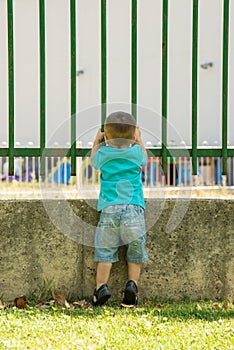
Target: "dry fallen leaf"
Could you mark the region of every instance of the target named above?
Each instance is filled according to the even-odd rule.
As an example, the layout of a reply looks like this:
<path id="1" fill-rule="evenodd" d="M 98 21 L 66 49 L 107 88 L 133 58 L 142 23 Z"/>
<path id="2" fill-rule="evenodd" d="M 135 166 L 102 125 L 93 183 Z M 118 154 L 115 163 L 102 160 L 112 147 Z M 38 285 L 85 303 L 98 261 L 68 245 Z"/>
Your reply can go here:
<path id="1" fill-rule="evenodd" d="M 57 304 L 61 306 L 64 305 L 67 307 L 65 308 L 70 308 L 70 304 L 67 302 L 66 297 L 63 293 L 57 293 L 54 291 L 52 291 L 52 295 L 55 300 L 57 303 Z"/>
<path id="2" fill-rule="evenodd" d="M 66 308 L 68 309 L 72 307 L 71 306 L 67 301 L 68 300 L 65 300 L 65 304 L 64 302 Z"/>
<path id="3" fill-rule="evenodd" d="M 38 303 L 35 307 L 41 310 L 48 309 L 52 308 L 51 307 L 50 305 L 41 303 L 39 305 Z"/>
<path id="4" fill-rule="evenodd" d="M 27 299 L 25 295 L 18 297 L 14 299 L 14 306 L 16 306 L 18 308 L 23 309 L 27 308 Z"/>
<path id="5" fill-rule="evenodd" d="M 63 305 L 65 303 L 66 297 L 63 293 L 57 293 L 54 291 L 52 291 L 52 295 L 54 299 L 59 305 Z"/>
<path id="6" fill-rule="evenodd" d="M 223 309 L 228 309 L 228 303 L 226 302 L 224 302 L 222 306 Z"/>
<path id="7" fill-rule="evenodd" d="M 74 302 L 73 301 L 73 305 L 76 305 L 80 307 L 90 307 L 91 305 L 91 303 L 87 301 L 85 299 L 80 301 Z"/>
<path id="8" fill-rule="evenodd" d="M 4 310 L 5 308 L 5 307 L 1 300 L 0 301 L 0 310 Z"/>
<path id="9" fill-rule="evenodd" d="M 197 310 L 200 311 L 202 310 L 202 308 L 200 304 L 198 302 L 196 305 Z"/>
<path id="10" fill-rule="evenodd" d="M 157 305 L 155 305 L 155 309 L 159 312 L 163 311 L 162 310 L 162 306 L 159 304 Z"/>
<path id="11" fill-rule="evenodd" d="M 215 304 L 212 306 L 216 309 L 220 309 L 221 307 L 219 304 Z"/>

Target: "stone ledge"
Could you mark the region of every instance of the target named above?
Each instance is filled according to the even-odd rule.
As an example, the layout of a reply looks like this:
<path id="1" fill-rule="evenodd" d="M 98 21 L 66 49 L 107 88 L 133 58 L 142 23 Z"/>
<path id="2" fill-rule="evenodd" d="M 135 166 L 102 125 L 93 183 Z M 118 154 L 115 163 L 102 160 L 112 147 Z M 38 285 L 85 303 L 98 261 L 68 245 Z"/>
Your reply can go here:
<path id="1" fill-rule="evenodd" d="M 186 297 L 193 299 L 205 298 L 212 299 L 223 298 L 234 299 L 234 200 L 194 199 L 189 200 L 169 199 L 147 199 L 146 219 L 148 227 L 147 238 L 147 251 L 150 259 L 144 266 L 139 286 L 139 293 L 141 298 L 154 297 L 177 300 Z M 42 286 L 55 289 L 77 297 L 92 296 L 95 280 L 95 264 L 93 260 L 93 239 L 96 225 L 98 221 L 98 214 L 95 209 L 97 200 L 88 200 L 34 200 L 0 201 L 1 252 L 0 257 L 1 270 L 0 279 L 0 293 L 6 300 L 22 294 L 28 294 Z M 113 265 L 109 286 L 114 298 L 121 299 L 124 286 L 127 279 L 126 263 L 124 257 L 124 247 L 120 248 L 120 261 Z"/>

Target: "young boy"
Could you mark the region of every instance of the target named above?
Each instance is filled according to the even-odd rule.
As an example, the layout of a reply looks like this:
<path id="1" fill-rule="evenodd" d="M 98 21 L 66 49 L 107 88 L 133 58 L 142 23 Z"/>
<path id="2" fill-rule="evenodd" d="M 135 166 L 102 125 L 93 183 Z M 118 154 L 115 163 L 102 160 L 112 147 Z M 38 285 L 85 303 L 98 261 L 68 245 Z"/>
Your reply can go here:
<path id="1" fill-rule="evenodd" d="M 95 168 L 101 170 L 100 183 L 101 186 L 97 210 L 102 212 L 100 218 L 96 231 L 95 242 L 95 260 L 97 263 L 96 282 L 96 286 L 92 300 L 94 306 L 102 305 L 110 298 L 111 294 L 107 285 L 111 269 L 113 263 L 118 261 L 118 250 L 120 245 L 126 245 L 126 257 L 128 264 L 128 281 L 126 285 L 124 293 L 123 304 L 132 305 L 137 305 L 137 294 L 138 290 L 137 285 L 141 270 L 142 263 L 147 260 L 147 255 L 145 249 L 145 242 L 146 238 L 144 214 L 145 205 L 142 186 L 141 175 L 141 166 L 145 166 L 147 162 L 147 153 L 141 138 L 141 133 L 132 115 L 124 112 L 114 112 L 107 117 L 104 127 L 104 132 L 98 131 L 93 146 L 91 157 Z"/>

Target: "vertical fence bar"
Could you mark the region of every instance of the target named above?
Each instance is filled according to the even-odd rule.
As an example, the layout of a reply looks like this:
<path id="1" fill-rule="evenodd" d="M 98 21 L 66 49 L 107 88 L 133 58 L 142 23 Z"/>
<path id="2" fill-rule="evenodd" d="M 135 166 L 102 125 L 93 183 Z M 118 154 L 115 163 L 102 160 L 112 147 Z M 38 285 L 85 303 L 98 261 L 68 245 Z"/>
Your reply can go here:
<path id="1" fill-rule="evenodd" d="M 70 84 L 71 90 L 71 175 L 74 176 L 76 175 L 76 0 L 70 0 L 70 39 L 71 61 L 71 86 Z"/>
<path id="2" fill-rule="evenodd" d="M 106 0 L 101 0 L 101 123 L 102 131 L 103 131 L 105 119 L 106 119 L 106 105 L 107 99 L 106 101 L 107 95 L 107 56 L 106 35 L 106 28 L 107 24 L 106 21 Z"/>
<path id="3" fill-rule="evenodd" d="M 9 112 L 9 159 L 8 174 L 10 175 L 14 175 L 14 44 L 13 21 L 13 4 L 12 0 L 8 0 L 7 2 L 8 22 L 8 86 L 9 102 L 8 100 L 9 106 L 8 110 Z"/>
<path id="4" fill-rule="evenodd" d="M 197 70 L 198 48 L 198 0 L 193 0 L 193 22 L 192 27 L 193 25 L 192 34 L 192 174 L 195 175 L 197 174 Z"/>
<path id="5" fill-rule="evenodd" d="M 46 76 L 45 67 L 45 4 L 44 0 L 40 0 L 39 5 L 39 22 L 40 28 L 39 32 L 40 48 L 40 175 L 44 175 L 45 173 L 45 159 L 44 154 L 45 142 L 45 138 L 46 118 L 45 120 L 46 112 L 46 81 L 45 74 Z"/>
<path id="6" fill-rule="evenodd" d="M 163 0 L 162 23 L 162 168 L 164 175 L 166 175 L 167 169 L 167 79 L 168 71 L 167 73 L 168 53 L 168 0 Z"/>
<path id="7" fill-rule="evenodd" d="M 132 34 L 131 43 L 131 58 L 132 62 L 131 69 L 131 98 L 132 114 L 137 120 L 137 0 L 132 0 L 132 31 L 131 36 Z"/>
<path id="8" fill-rule="evenodd" d="M 223 5 L 223 61 L 222 63 L 223 67 L 222 80 L 222 171 L 223 175 L 227 175 L 227 128 L 228 106 L 228 55 L 229 27 L 229 0 L 224 0 Z"/>

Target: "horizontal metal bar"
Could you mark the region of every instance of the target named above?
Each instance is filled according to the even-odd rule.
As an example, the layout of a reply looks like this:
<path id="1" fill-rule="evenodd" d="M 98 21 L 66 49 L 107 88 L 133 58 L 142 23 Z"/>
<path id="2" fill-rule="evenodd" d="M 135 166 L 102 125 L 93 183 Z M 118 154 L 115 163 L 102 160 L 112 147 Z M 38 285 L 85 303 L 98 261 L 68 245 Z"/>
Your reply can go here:
<path id="1" fill-rule="evenodd" d="M 168 148 L 166 153 L 166 157 L 192 157 L 192 148 L 185 149 L 185 148 L 179 149 L 181 148 Z M 215 148 L 209 149 L 199 149 L 198 147 L 197 152 L 197 157 L 221 157 L 222 155 L 222 149 L 213 149 Z M 162 149 L 160 148 L 156 148 L 152 149 L 148 148 L 147 150 L 149 156 L 153 156 L 160 157 L 162 156 Z M 228 155 L 229 157 L 234 156 L 234 149 L 229 149 L 228 151 Z"/>
<path id="2" fill-rule="evenodd" d="M 43 157 L 71 157 L 71 152 L 70 148 L 45 148 L 44 150 Z M 14 148 L 14 157 L 40 157 L 40 148 Z M 222 148 L 197 148 L 197 157 L 222 157 Z M 192 157 L 192 148 L 184 149 L 186 148 L 167 148 L 167 157 Z M 76 157 L 81 157 L 90 156 L 91 150 L 90 148 L 76 148 Z M 147 148 L 148 155 L 151 156 L 162 157 L 162 148 Z M 9 148 L 0 148 L 0 157 L 9 157 Z M 230 148 L 232 149 L 227 149 L 227 157 L 234 157 L 234 148 Z"/>
<path id="3" fill-rule="evenodd" d="M 45 148 L 43 153 L 43 157 L 69 157 L 71 156 L 71 152 L 70 148 Z M 40 155 L 40 148 L 15 148 L 14 151 L 14 157 L 39 157 Z M 76 151 L 76 156 L 78 157 L 82 157 L 89 156 L 91 152 L 91 148 L 83 148 L 81 149 L 77 148 Z M 0 148 L 0 157 L 8 157 L 9 155 L 9 149 L 7 148 Z"/>
<path id="4" fill-rule="evenodd" d="M 8 157 L 9 153 L 9 152 L 8 148 L 0 148 L 0 156 L 3 157 Z"/>
<path id="5" fill-rule="evenodd" d="M 192 157 L 192 148 L 184 149 L 183 147 L 182 149 L 178 148 L 169 148 L 168 147 L 166 156 L 169 157 Z M 222 149 L 220 148 L 201 149 L 197 148 L 197 157 L 221 157 L 222 155 Z M 156 149 L 147 149 L 149 156 L 156 156 L 161 157 L 162 155 L 162 149 L 154 148 Z M 234 149 L 228 149 L 228 156 L 230 157 L 234 156 Z"/>

